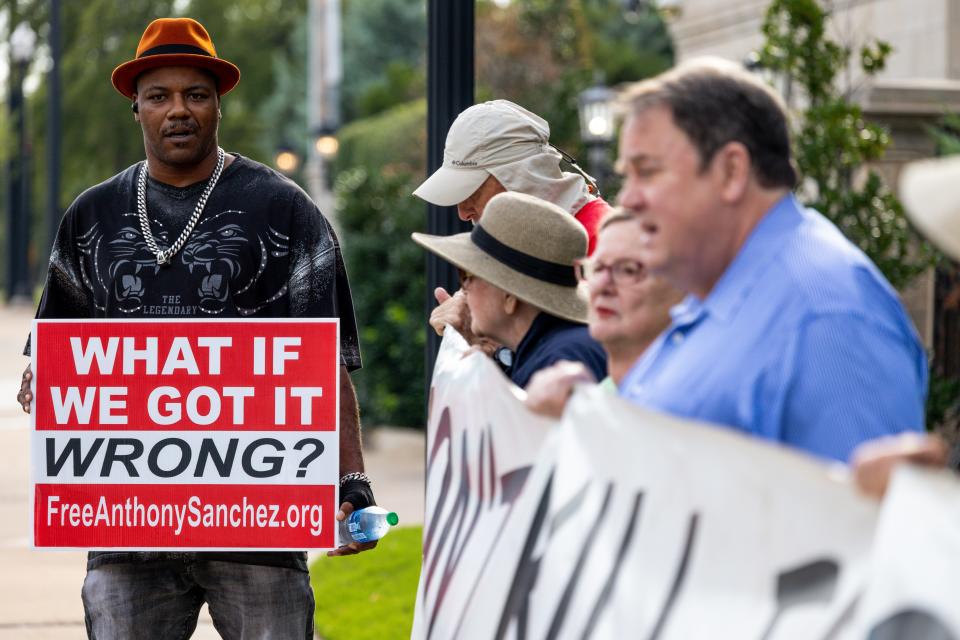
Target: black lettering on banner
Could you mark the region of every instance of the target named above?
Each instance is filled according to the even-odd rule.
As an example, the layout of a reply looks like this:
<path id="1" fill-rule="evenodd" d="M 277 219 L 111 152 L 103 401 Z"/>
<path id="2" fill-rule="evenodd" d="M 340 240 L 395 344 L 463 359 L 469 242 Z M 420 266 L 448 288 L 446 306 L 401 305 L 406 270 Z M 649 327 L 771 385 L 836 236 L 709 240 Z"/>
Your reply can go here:
<path id="1" fill-rule="evenodd" d="M 602 614 L 609 604 L 612 597 L 614 586 L 619 575 L 627 554 L 633 542 L 643 497 L 643 492 L 638 492 L 635 496 L 628 524 L 619 546 L 610 572 L 588 618 L 588 623 L 582 635 L 583 640 L 586 640 L 591 637 Z"/>
<path id="2" fill-rule="evenodd" d="M 540 557 L 534 558 L 534 550 L 546 520 L 552 489 L 553 471 L 551 471 L 526 538 L 514 578 L 503 609 L 495 637 L 499 640 L 504 638 L 511 622 L 516 621 L 518 640 L 523 640 L 526 636 L 529 596 L 539 573 Z"/>
<path id="3" fill-rule="evenodd" d="M 229 477 L 232 468 L 239 440 L 236 438 L 229 439 L 226 453 L 222 457 L 215 442 L 208 438 L 204 438 L 201 443 L 197 458 L 197 465 L 194 473 L 194 477 L 203 477 L 208 459 L 212 461 L 220 477 Z"/>
<path id="4" fill-rule="evenodd" d="M 661 611 L 656 624 L 648 640 L 657 640 L 664 628 L 675 603 L 685 577 L 696 536 L 699 518 L 699 514 L 695 513 L 690 516 L 687 535 L 680 563 L 675 577 L 666 601 Z"/>
<path id="5" fill-rule="evenodd" d="M 874 626 L 867 637 L 867 640 L 900 640 L 904 639 L 917 640 L 954 640 L 958 638 L 939 617 L 931 612 L 912 607 L 900 610 Z"/>
<path id="6" fill-rule="evenodd" d="M 459 486 L 449 513 L 442 527 L 435 551 L 433 555 L 425 583 L 425 588 L 429 590 L 431 581 L 437 573 L 438 563 L 441 556 L 439 550 L 444 548 L 446 540 L 456 525 L 456 532 L 453 540 L 457 538 L 466 518 L 466 511 L 469 498 L 470 482 L 469 477 L 470 469 L 467 457 L 467 437 L 462 437 L 461 442 L 460 477 Z M 441 573 L 453 571 L 450 566 L 453 559 L 453 550 L 451 556 L 444 569 Z M 435 609 L 439 610 L 444 594 L 440 593 L 435 604 Z M 438 509 L 434 512 L 439 515 L 442 511 Z"/>
<path id="7" fill-rule="evenodd" d="M 844 629 L 851 623 L 863 593 L 858 593 L 852 597 L 847 605 L 836 619 L 824 636 L 823 640 L 837 640 Z"/>
<path id="8" fill-rule="evenodd" d="M 481 432 L 477 454 L 474 460 L 478 471 L 477 488 L 477 501 L 471 518 L 467 513 L 470 490 L 471 461 L 467 455 L 467 438 L 463 435 L 460 487 L 448 523 L 452 523 L 455 515 L 458 520 L 457 528 L 450 545 L 450 552 L 448 559 L 441 572 L 441 579 L 428 629 L 428 636 L 432 634 L 434 624 L 460 560 L 472 535 L 476 529 L 482 511 L 493 505 L 495 484 L 490 482 L 490 493 L 485 492 L 487 483 L 485 461 L 489 453 L 490 473 L 495 473 L 495 464 L 493 457 L 492 434 L 489 426 Z M 448 532 L 444 531 L 438 544 L 438 549 L 443 548 L 445 539 Z M 434 567 L 440 555 L 439 551 L 434 558 Z M 488 552 L 488 557 L 495 543 L 496 537 Z M 477 588 L 475 582 L 471 590 Z"/>
<path id="9" fill-rule="evenodd" d="M 264 456 L 262 462 L 269 466 L 262 470 L 254 468 L 253 463 L 253 456 L 260 447 L 265 446 L 271 446 L 277 452 L 284 451 L 285 449 L 281 441 L 274 438 L 261 438 L 251 442 L 245 449 L 241 460 L 243 469 L 249 476 L 257 478 L 263 478 L 275 476 L 279 474 L 282 468 L 283 458 L 279 456 Z"/>
<path id="10" fill-rule="evenodd" d="M 56 454 L 56 440 L 52 438 L 46 438 L 46 476 L 57 476 L 69 458 L 72 463 L 74 477 L 84 475 L 91 464 L 97 452 L 103 443 L 104 438 L 96 438 L 85 456 L 81 457 L 81 438 L 69 438 L 58 458 Z"/>
<path id="11" fill-rule="evenodd" d="M 839 564 L 831 559 L 818 559 L 782 572 L 777 577 L 777 607 L 761 638 L 765 640 L 771 637 L 778 621 L 783 612 L 794 606 L 813 604 L 828 604 L 833 598 L 839 575 Z"/>
<path id="12" fill-rule="evenodd" d="M 510 515 L 531 471 L 529 466 L 517 468 L 498 476 L 493 441 L 493 433 L 489 426 L 485 432 L 488 436 L 485 454 L 482 440 L 479 454 L 480 478 L 480 504 L 484 499 L 484 474 L 489 482 L 489 497 L 487 507 L 507 505 L 508 509 L 488 547 L 484 565 L 490 563 L 500 537 L 511 522 Z M 445 571 L 443 586 L 434 605 L 439 608 L 447 584 L 455 571 L 455 562 L 452 568 Z M 463 610 L 453 637 L 460 637 L 460 631 L 467 610 Z M 479 574 L 470 590 L 471 600 L 482 578 Z M 458 561 L 466 544 L 466 540 L 456 559 Z M 479 517 L 479 504 L 475 520 Z M 434 621 L 438 612 L 434 611 Z M 483 471 L 486 464 L 487 472 Z"/>
<path id="13" fill-rule="evenodd" d="M 547 633 L 546 638 L 553 639 L 559 637 L 567 613 L 587 557 L 594 547 L 588 538 L 580 549 L 580 553 L 573 571 L 562 594 L 560 601 L 555 610 L 553 619 Z M 550 534 L 551 538 L 557 530 L 577 513 L 584 502 L 585 496 L 590 485 L 588 482 L 565 506 L 558 511 L 551 524 Z M 598 523 L 603 517 L 609 505 L 613 490 L 613 484 L 608 482 L 600 510 L 596 519 Z"/>
<path id="14" fill-rule="evenodd" d="M 429 478 L 437 456 L 444 443 L 447 445 L 448 459 L 442 480 L 440 493 L 434 513 L 439 514 L 446 502 L 447 496 L 452 479 L 452 469 L 451 420 L 449 408 L 444 408 L 440 416 L 436 438 L 428 459 L 426 473 Z M 424 567 L 427 568 L 427 562 L 433 554 L 432 542 L 440 519 L 435 517 L 425 526 L 423 547 L 424 551 Z M 429 585 L 430 575 L 433 569 L 428 569 L 427 579 Z"/>
<path id="15" fill-rule="evenodd" d="M 426 636 L 430 638 L 450 583 L 483 511 L 502 504 L 512 507 L 525 484 L 530 471 L 528 466 L 498 476 L 494 450 L 493 433 L 489 425 L 480 432 L 479 446 L 472 452 L 465 435 L 459 443 L 454 443 L 450 410 L 447 406 L 440 414 L 435 438 L 427 459 L 427 477 L 431 476 L 441 452 L 446 452 L 446 463 L 441 480 L 439 495 L 432 511 L 434 515 L 424 528 L 423 556 L 424 592 L 428 592 L 435 579 L 441 580 L 434 599 L 427 606 L 429 620 Z M 477 474 L 477 504 L 468 515 L 473 468 Z M 504 528 L 510 521 L 506 515 L 487 552 L 488 561 Z M 455 494 L 451 494 L 455 467 L 459 463 L 460 480 Z M 450 540 L 450 552 L 445 555 L 441 553 Z M 459 625 L 463 623 L 462 611 L 455 636 L 459 636 Z M 458 448 L 461 460 L 457 461 L 454 454 Z M 449 511 L 447 517 L 443 520 L 440 515 Z M 470 591 L 476 590 L 476 581 Z M 450 539 L 455 524 L 457 528 Z M 441 564 L 442 556 L 447 560 Z"/>
<path id="16" fill-rule="evenodd" d="M 188 466 L 192 458 L 192 451 L 190 445 L 185 440 L 178 438 L 166 438 L 159 441 L 152 447 L 148 456 L 148 467 L 151 472 L 158 477 L 167 478 L 174 477 L 181 474 Z M 180 460 L 175 466 L 168 470 L 162 469 L 159 465 L 159 457 L 163 451 L 170 445 L 174 446 L 180 450 Z"/>
<path id="17" fill-rule="evenodd" d="M 114 463 L 121 462 L 125 467 L 129 477 L 139 477 L 139 473 L 132 461 L 140 457 L 143 453 L 144 448 L 143 444 L 140 440 L 131 438 L 110 438 L 107 444 L 101 473 L 101 477 L 109 477 Z M 130 446 L 131 452 L 122 454 L 118 453 L 118 448 L 122 446 Z"/>

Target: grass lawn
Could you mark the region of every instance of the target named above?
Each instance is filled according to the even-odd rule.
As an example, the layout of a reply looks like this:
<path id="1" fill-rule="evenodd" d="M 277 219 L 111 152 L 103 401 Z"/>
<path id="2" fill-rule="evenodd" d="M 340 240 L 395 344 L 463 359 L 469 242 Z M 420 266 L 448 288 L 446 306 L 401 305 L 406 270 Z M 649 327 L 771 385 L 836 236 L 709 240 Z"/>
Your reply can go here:
<path id="1" fill-rule="evenodd" d="M 321 556 L 309 567 L 316 600 L 315 622 L 317 634 L 326 640 L 386 640 L 409 638 L 413 619 L 414 606 L 421 563 L 421 548 L 422 526 L 393 528 L 374 550 L 353 556 L 329 558 Z"/>

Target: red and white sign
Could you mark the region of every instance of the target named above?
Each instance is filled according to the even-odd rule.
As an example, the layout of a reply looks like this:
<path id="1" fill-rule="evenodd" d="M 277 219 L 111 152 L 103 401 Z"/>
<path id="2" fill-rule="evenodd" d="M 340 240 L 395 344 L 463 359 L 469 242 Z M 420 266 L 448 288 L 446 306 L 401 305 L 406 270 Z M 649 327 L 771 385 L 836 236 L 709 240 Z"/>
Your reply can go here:
<path id="1" fill-rule="evenodd" d="M 88 321 L 36 320 L 32 333 L 33 409 L 32 461 L 34 546 L 94 549 L 296 550 L 334 548 L 339 468 L 339 327 L 337 319 L 228 320 L 177 320 Z"/>

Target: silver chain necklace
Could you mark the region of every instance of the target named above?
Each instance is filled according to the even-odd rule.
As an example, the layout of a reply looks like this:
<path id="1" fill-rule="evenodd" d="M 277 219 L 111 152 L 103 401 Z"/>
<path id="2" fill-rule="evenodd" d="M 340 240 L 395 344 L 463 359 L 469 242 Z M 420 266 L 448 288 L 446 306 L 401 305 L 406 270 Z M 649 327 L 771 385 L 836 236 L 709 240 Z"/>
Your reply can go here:
<path id="1" fill-rule="evenodd" d="M 137 191 L 137 202 L 138 214 L 141 231 L 148 248 L 156 257 L 158 265 L 168 264 L 174 255 L 180 251 L 192 232 L 203 212 L 207 201 L 218 181 L 223 169 L 225 155 L 223 149 L 218 147 L 217 154 L 217 164 L 206 187 L 201 195 L 185 228 L 172 246 L 164 250 L 160 249 L 151 231 L 146 206 L 146 183 L 147 165 L 146 160 L 141 166 L 138 174 Z"/>

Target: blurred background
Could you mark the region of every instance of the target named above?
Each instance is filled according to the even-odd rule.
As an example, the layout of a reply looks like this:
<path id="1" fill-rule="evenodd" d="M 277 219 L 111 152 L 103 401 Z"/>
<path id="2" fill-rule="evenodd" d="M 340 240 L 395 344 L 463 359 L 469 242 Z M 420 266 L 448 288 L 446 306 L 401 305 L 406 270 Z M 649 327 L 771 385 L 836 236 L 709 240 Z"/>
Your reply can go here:
<path id="1" fill-rule="evenodd" d="M 950 0 L 0 0 L 0 82 L 5 98 L 0 114 L 0 338 L 9 351 L 19 352 L 43 279 L 53 234 L 63 211 L 82 190 L 143 159 L 142 138 L 128 106 L 109 83 L 111 69 L 132 56 L 145 26 L 156 17 L 189 15 L 208 27 L 220 55 L 241 67 L 242 82 L 223 102 L 220 145 L 283 171 L 311 194 L 340 235 L 352 287 L 365 366 L 355 377 L 365 427 L 408 427 L 370 430 L 368 465 L 383 484 L 383 503 L 400 511 L 404 525 L 422 518 L 422 431 L 426 408 L 428 260 L 408 234 L 429 229 L 427 205 L 410 194 L 427 172 L 430 18 L 441 7 L 458 12 L 471 38 L 449 39 L 434 49 L 433 63 L 471 57 L 466 83 L 476 101 L 507 97 L 544 117 L 551 124 L 553 143 L 574 155 L 599 181 L 611 203 L 617 191 L 615 126 L 610 107 L 617 86 L 651 76 L 697 54 L 719 55 L 743 64 L 779 90 L 790 107 L 802 200 L 821 210 L 873 259 L 902 294 L 932 358 L 928 424 L 956 441 L 960 387 L 960 276 L 955 265 L 936 253 L 908 226 L 894 188 L 899 170 L 910 159 L 960 152 L 960 4 Z M 24 454 L 10 454 L 18 463 L 0 472 L 0 557 L 14 575 L 37 576 L 0 593 L 0 637 L 77 637 L 83 622 L 76 590 L 82 577 L 82 559 L 29 552 L 27 541 L 28 476 Z M 419 567 L 419 528 L 386 537 L 382 550 L 333 567 L 315 564 L 319 628 L 327 638 L 359 637 L 344 603 L 381 622 L 369 637 L 406 637 Z M 0 357 L 0 446 L 7 451 L 26 451 L 27 423 L 12 397 L 25 360 Z M 382 608 L 372 617 L 368 607 L 376 600 Z"/>

